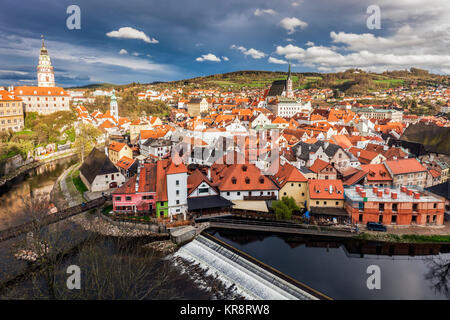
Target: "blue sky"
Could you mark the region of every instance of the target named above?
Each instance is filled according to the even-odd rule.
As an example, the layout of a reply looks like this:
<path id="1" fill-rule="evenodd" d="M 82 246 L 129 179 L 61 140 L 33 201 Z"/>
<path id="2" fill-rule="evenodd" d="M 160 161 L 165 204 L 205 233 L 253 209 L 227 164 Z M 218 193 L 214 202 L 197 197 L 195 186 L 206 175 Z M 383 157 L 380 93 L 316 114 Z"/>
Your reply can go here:
<path id="1" fill-rule="evenodd" d="M 55 69 L 57 84 L 64 87 L 103 82 L 122 84 L 135 81 L 142 83 L 183 79 L 197 76 L 241 70 L 287 70 L 287 61 L 291 62 L 293 72 L 313 71 L 328 72 L 339 71 L 354 67 L 375 71 L 380 71 L 420 67 L 442 74 L 450 74 L 450 3 L 443 0 L 399 0 L 394 3 L 390 0 L 287 0 L 281 1 L 251 0 L 163 0 L 128 0 L 95 1 L 35 0 L 14 1 L 4 0 L 0 14 L 0 85 L 31 85 L 36 83 L 36 68 L 40 45 L 40 35 L 43 34 Z M 81 30 L 70 30 L 66 27 L 67 7 L 74 4 L 81 8 Z M 371 5 L 378 5 L 381 15 L 381 29 L 368 29 L 366 22 L 368 17 L 367 8 Z"/>

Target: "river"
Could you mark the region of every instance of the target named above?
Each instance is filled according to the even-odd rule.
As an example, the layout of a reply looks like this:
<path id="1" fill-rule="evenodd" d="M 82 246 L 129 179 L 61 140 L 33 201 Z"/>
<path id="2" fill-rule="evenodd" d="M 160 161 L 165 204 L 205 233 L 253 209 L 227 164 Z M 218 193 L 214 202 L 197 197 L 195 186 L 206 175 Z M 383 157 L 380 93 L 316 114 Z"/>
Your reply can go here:
<path id="1" fill-rule="evenodd" d="M 19 176 L 0 187 L 0 230 L 5 229 L 13 225 L 19 224 L 27 220 L 24 208 L 26 204 L 26 199 L 39 196 L 48 198 L 54 184 L 60 174 L 77 161 L 75 156 L 49 162 L 33 169 L 24 174 Z"/>
<path id="2" fill-rule="evenodd" d="M 271 235 L 258 233 L 217 230 L 208 230 L 213 235 L 219 239 L 319 291 L 335 299 L 450 299 L 449 292 L 444 289 L 446 284 L 448 290 L 450 275 L 443 279 L 438 277 L 436 272 L 443 271 L 443 264 L 450 262 L 450 252 L 449 245 L 431 247 L 418 244 L 414 247 L 416 251 L 428 252 L 433 254 L 411 256 L 405 253 L 405 245 L 392 245 L 388 247 L 396 254 L 362 254 L 355 248 L 362 248 L 363 252 L 374 252 L 379 243 L 373 242 L 361 242 L 353 240 L 326 240 L 322 238 L 306 237 L 289 237 L 281 235 Z M 367 268 L 372 265 L 379 266 L 381 278 L 381 289 L 368 289 L 367 280 L 371 274 L 367 274 Z M 439 289 L 439 279 L 444 286 Z"/>

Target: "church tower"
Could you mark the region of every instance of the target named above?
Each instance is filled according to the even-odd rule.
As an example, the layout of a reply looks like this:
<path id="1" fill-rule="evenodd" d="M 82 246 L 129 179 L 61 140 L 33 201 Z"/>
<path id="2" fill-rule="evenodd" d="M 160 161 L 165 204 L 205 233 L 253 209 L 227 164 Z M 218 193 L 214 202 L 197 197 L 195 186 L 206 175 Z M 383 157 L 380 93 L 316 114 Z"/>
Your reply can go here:
<path id="1" fill-rule="evenodd" d="M 289 65 L 288 74 L 286 82 L 286 97 L 291 98 L 293 97 L 292 85 L 291 72 L 291 68 L 289 63 Z"/>
<path id="2" fill-rule="evenodd" d="M 37 71 L 38 87 L 55 87 L 54 70 L 47 50 L 44 44 L 44 39 L 42 35 L 42 46 L 40 51 L 39 62 L 37 67 Z"/>
<path id="3" fill-rule="evenodd" d="M 115 95 L 115 90 L 113 89 L 111 97 L 110 106 L 110 113 L 113 118 L 118 122 L 119 118 L 118 107 L 117 99 Z"/>

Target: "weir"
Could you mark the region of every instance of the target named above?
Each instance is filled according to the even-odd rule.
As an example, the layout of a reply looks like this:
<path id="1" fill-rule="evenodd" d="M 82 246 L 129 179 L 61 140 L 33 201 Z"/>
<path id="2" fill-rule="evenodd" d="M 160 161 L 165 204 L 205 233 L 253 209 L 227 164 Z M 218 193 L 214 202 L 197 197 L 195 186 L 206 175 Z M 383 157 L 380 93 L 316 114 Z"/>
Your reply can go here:
<path id="1" fill-rule="evenodd" d="M 209 270 L 218 275 L 221 280 L 228 284 L 234 284 L 241 294 L 251 299 L 262 300 L 318 300 L 327 296 L 318 296 L 308 292 L 250 261 L 239 254 L 200 234 L 196 239 L 180 248 L 174 255 L 174 257 L 180 257 L 192 262 L 200 263 L 201 267 Z"/>

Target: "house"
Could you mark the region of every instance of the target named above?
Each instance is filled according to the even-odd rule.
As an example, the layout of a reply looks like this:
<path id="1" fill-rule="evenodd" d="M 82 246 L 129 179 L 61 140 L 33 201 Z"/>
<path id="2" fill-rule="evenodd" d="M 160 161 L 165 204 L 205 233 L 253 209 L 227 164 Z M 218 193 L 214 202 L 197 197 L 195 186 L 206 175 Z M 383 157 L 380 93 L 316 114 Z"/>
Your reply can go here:
<path id="1" fill-rule="evenodd" d="M 141 154 L 147 157 L 151 156 L 158 157 L 163 157 L 170 153 L 173 142 L 170 140 L 160 139 L 162 138 L 156 139 L 150 138 L 144 141 L 141 145 L 140 143 L 140 148 Z"/>
<path id="2" fill-rule="evenodd" d="M 139 164 L 137 160 L 124 156 L 116 163 L 116 166 L 123 175 L 127 178 L 132 176 L 136 174 L 137 170 Z"/>
<path id="3" fill-rule="evenodd" d="M 345 190 L 345 209 L 352 218 L 353 223 L 365 224 L 368 222 L 376 222 L 385 224 L 402 225 L 409 225 L 413 224 L 422 225 L 426 225 L 430 224 L 437 225 L 442 225 L 444 220 L 444 199 L 425 191 L 421 191 L 416 188 L 412 188 L 403 186 L 395 189 L 372 187 L 368 188 L 364 188 L 357 186 Z"/>
<path id="4" fill-rule="evenodd" d="M 267 198 L 276 199 L 278 195 L 278 188 L 272 180 L 261 174 L 260 170 L 253 164 L 247 163 L 243 164 L 214 164 L 211 168 L 211 177 L 213 182 L 218 188 L 223 197 L 230 200 L 250 200 L 250 198 L 259 198 L 263 199 Z"/>
<path id="5" fill-rule="evenodd" d="M 133 153 L 131 147 L 124 143 L 123 142 L 111 141 L 108 148 L 108 154 L 109 158 L 113 163 L 117 163 L 121 158 L 125 156 L 125 157 L 132 158 L 133 157 Z"/>
<path id="6" fill-rule="evenodd" d="M 171 220 L 176 219 L 182 214 L 185 220 L 188 208 L 187 199 L 187 169 L 179 158 L 175 161 L 169 159 L 159 160 L 157 163 L 157 174 L 156 197 L 156 215 L 158 218 L 162 216 L 166 217 L 170 217 Z"/>
<path id="7" fill-rule="evenodd" d="M 279 168 L 278 172 L 271 177 L 279 189 L 278 194 L 278 199 L 281 199 L 283 197 L 293 197 L 299 207 L 305 207 L 307 190 L 307 179 L 297 168 L 290 164 L 287 163 Z"/>
<path id="8" fill-rule="evenodd" d="M 319 221 L 328 221 L 336 219 L 337 222 L 347 222 L 349 219 L 348 214 L 343 210 L 344 206 L 344 189 L 342 180 L 308 180 L 307 197 L 307 208 L 313 218 Z"/>
<path id="9" fill-rule="evenodd" d="M 144 163 L 137 168 L 137 173 L 121 186 L 112 193 L 113 207 L 114 212 L 118 213 L 151 214 L 156 209 L 156 205 L 157 167 L 156 163 Z"/>
<path id="10" fill-rule="evenodd" d="M 353 154 L 354 156 L 358 158 L 359 162 L 362 164 L 379 164 L 386 160 L 386 157 L 385 157 L 380 153 L 374 151 L 370 151 L 363 149 L 353 147 L 349 149 L 349 152 Z"/>
<path id="11" fill-rule="evenodd" d="M 202 214 L 210 212 L 216 213 L 225 210 L 229 212 L 233 204 L 232 202 L 219 195 L 219 192 L 206 175 L 198 169 L 196 169 L 188 176 L 188 211 L 191 213 Z M 208 169 L 208 175 L 210 178 L 210 169 Z"/>
<path id="12" fill-rule="evenodd" d="M 89 191 L 94 192 L 105 191 L 111 188 L 116 188 L 124 183 L 125 178 L 119 170 L 104 153 L 94 147 L 93 149 L 80 167 L 80 178 L 89 190 Z"/>
<path id="13" fill-rule="evenodd" d="M 393 180 L 392 185 L 396 188 L 403 186 L 413 186 L 426 187 L 427 170 L 417 159 L 413 158 L 406 159 L 400 159 L 388 161 L 383 162 L 390 174 Z"/>
<path id="14" fill-rule="evenodd" d="M 316 179 L 321 180 L 333 180 L 337 179 L 337 172 L 335 168 L 329 163 L 320 159 L 316 159 L 313 165 L 309 168 L 311 171 L 315 172 L 317 176 Z"/>
<path id="15" fill-rule="evenodd" d="M 193 117 L 197 117 L 204 113 L 208 111 L 209 105 L 206 99 L 204 98 L 192 98 L 187 104 L 187 110 L 190 116 Z"/>
<path id="16" fill-rule="evenodd" d="M 364 181 L 364 185 L 371 186 L 384 187 L 388 187 L 392 186 L 393 181 L 392 177 L 384 164 L 367 164 L 365 165 L 361 165 L 361 168 L 366 174 Z"/>

